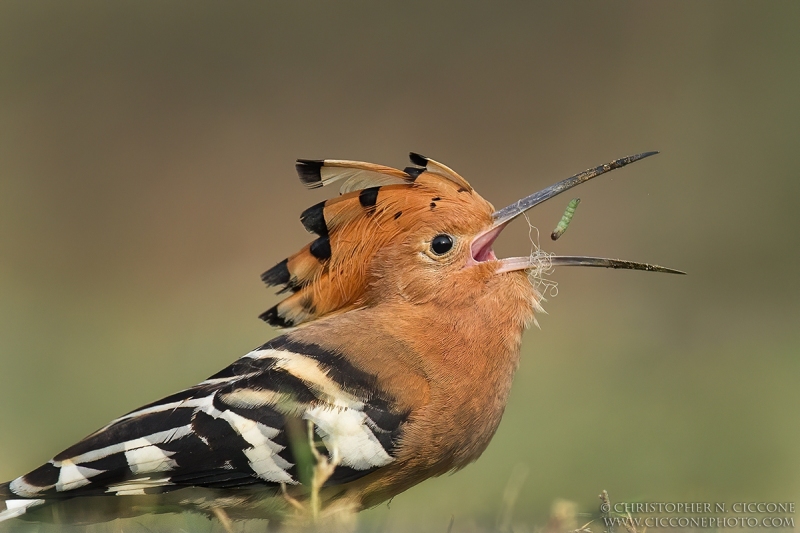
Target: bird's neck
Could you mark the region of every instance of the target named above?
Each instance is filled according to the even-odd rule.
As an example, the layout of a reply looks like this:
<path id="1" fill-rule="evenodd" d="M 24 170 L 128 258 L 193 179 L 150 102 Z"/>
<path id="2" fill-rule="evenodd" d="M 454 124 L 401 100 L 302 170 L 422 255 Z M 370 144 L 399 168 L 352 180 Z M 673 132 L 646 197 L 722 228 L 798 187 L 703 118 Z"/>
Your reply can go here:
<path id="1" fill-rule="evenodd" d="M 455 448 L 443 454 L 447 461 L 442 467 L 459 468 L 476 459 L 485 449 L 498 426 L 506 405 L 514 373 L 518 366 L 522 334 L 533 315 L 533 290 L 525 277 L 523 283 L 515 278 L 499 290 L 482 294 L 468 305 L 453 307 L 432 302 L 422 305 L 399 303 L 375 307 L 375 315 L 392 336 L 407 344 L 409 348 L 402 355 L 410 359 L 409 365 L 420 368 L 431 385 L 430 392 L 431 425 L 428 429 L 432 435 L 440 434 L 442 443 L 449 442 L 459 443 Z"/>
<path id="2" fill-rule="evenodd" d="M 499 278 L 482 291 L 474 291 L 466 298 L 436 298 L 422 304 L 400 299 L 375 306 L 369 313 L 395 337 L 405 339 L 418 357 L 435 365 L 446 365 L 450 368 L 456 368 L 465 374 L 507 373 L 508 365 L 516 366 L 523 331 L 533 318 L 533 311 L 537 297 L 526 277 L 514 273 L 510 275 Z"/>

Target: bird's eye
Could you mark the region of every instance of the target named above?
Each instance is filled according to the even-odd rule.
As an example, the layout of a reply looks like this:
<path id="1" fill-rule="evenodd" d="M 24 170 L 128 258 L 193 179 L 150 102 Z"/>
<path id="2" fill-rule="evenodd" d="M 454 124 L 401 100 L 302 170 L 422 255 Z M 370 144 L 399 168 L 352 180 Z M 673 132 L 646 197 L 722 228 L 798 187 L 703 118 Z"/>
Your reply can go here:
<path id="1" fill-rule="evenodd" d="M 449 235 L 445 234 L 441 234 L 434 237 L 431 242 L 431 250 L 434 254 L 439 255 L 444 255 L 452 249 L 454 243 L 453 238 Z"/>

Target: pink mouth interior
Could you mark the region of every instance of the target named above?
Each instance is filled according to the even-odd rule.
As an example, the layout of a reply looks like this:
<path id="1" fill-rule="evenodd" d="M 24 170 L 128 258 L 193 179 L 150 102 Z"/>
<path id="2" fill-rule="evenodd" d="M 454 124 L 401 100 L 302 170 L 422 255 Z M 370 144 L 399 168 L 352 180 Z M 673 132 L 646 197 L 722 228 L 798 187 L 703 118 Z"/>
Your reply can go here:
<path id="1" fill-rule="evenodd" d="M 471 247 L 473 260 L 477 263 L 493 260 L 498 260 L 492 248 L 494 242 L 506 225 L 502 225 L 492 229 L 474 240 Z"/>
<path id="2" fill-rule="evenodd" d="M 474 259 L 478 262 L 483 262 L 491 260 L 496 260 L 497 258 L 491 246 L 480 250 L 478 254 L 475 254 Z"/>

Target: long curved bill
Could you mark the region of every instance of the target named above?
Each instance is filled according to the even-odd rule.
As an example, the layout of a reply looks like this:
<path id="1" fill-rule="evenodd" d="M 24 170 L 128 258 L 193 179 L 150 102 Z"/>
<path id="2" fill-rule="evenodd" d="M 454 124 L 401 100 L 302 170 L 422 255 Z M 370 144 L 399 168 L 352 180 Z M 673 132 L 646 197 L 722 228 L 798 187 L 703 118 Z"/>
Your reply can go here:
<path id="1" fill-rule="evenodd" d="M 559 194 L 605 173 L 622 167 L 658 153 L 657 150 L 624 157 L 584 171 L 524 198 L 492 214 L 494 222 L 491 228 L 476 238 L 472 245 L 473 257 L 471 263 L 477 263 L 492 258 L 491 245 L 506 225 L 514 219 L 535 206 Z M 617 259 L 577 256 L 556 256 L 547 254 L 539 256 L 510 258 L 499 260 L 501 265 L 497 273 L 536 268 L 546 262 L 551 266 L 583 266 L 638 270 L 679 274 L 685 274 L 685 272 L 660 266 Z"/>

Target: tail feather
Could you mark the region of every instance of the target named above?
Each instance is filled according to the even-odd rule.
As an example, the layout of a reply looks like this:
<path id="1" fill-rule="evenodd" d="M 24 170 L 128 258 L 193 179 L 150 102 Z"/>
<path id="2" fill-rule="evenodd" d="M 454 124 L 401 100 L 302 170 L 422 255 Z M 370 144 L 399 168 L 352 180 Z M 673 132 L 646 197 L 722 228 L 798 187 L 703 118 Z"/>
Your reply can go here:
<path id="1" fill-rule="evenodd" d="M 32 499 L 20 498 L 11 492 L 8 483 L 0 484 L 0 522 L 13 518 L 18 517 L 26 513 L 29 508 L 43 504 L 46 501 L 42 499 Z"/>

